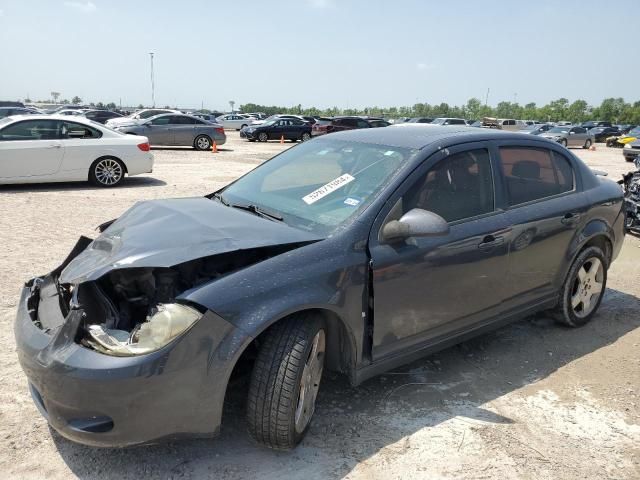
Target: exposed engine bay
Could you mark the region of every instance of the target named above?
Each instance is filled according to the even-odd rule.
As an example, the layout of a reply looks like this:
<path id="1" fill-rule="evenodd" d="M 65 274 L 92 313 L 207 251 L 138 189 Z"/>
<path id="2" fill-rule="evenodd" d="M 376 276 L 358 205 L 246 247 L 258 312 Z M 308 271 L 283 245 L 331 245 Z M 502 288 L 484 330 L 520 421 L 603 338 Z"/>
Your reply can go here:
<path id="1" fill-rule="evenodd" d="M 124 356 L 146 353 L 157 349 L 190 327 L 204 313 L 196 307 L 176 300 L 183 292 L 292 249 L 297 245 L 287 244 L 232 252 L 189 261 L 169 268 L 152 268 L 144 267 L 113 270 L 97 280 L 85 282 L 76 286 L 59 284 L 64 316 L 72 309 L 83 309 L 84 315 L 76 339 L 82 345 L 111 355 Z"/>

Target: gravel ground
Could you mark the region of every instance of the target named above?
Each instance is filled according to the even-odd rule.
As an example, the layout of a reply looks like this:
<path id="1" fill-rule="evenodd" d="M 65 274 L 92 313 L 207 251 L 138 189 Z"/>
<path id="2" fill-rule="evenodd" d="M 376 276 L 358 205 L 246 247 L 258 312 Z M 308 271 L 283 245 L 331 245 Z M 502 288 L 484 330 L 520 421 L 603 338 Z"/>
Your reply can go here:
<path id="1" fill-rule="evenodd" d="M 572 330 L 558 327 L 545 317 L 531 318 L 464 343 L 352 388 L 340 375 L 325 375 L 315 418 L 305 441 L 293 452 L 278 453 L 259 448 L 248 440 L 242 418 L 245 387 L 241 382 L 229 393 L 221 437 L 210 440 L 193 440 L 120 450 L 88 448 L 68 442 L 51 431 L 32 403 L 15 354 L 12 325 L 21 282 L 58 266 L 80 234 L 95 235 L 94 226 L 119 215 L 139 199 L 203 195 L 225 184 L 291 144 L 254 144 L 240 141 L 236 132 L 229 132 L 229 142 L 216 154 L 176 148 L 154 150 L 156 162 L 153 175 L 130 178 L 121 188 L 105 190 L 78 183 L 0 187 L 0 238 L 0 385 L 0 470 L 3 478 L 257 478 L 298 478 L 403 479 L 407 478 L 638 479 L 640 475 L 640 240 L 627 235 L 621 255 L 611 268 L 606 296 L 595 320 L 582 329 Z M 619 151 L 599 145 L 596 151 L 573 150 L 591 166 L 609 172 L 614 180 L 630 168 Z"/>

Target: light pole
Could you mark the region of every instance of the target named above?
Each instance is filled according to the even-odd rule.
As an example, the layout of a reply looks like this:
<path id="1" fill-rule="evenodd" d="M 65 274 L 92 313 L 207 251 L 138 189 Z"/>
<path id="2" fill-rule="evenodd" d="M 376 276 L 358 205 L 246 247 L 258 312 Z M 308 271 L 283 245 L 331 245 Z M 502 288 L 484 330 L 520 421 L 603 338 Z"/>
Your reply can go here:
<path id="1" fill-rule="evenodd" d="M 152 107 L 156 108 L 155 107 L 155 101 L 154 80 L 154 52 L 149 52 L 150 58 L 150 63 L 151 71 L 150 69 L 151 85 Z"/>
<path id="2" fill-rule="evenodd" d="M 229 102 L 231 109 L 231 113 L 234 113 L 234 109 L 235 101 L 229 101 Z"/>

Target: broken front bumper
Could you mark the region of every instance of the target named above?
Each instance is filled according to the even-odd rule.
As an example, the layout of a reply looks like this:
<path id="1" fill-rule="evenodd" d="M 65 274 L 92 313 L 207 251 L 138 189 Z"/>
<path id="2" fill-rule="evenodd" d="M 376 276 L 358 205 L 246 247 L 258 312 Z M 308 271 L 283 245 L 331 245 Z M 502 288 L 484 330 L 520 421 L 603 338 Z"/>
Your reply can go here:
<path id="1" fill-rule="evenodd" d="M 132 357 L 114 357 L 97 352 L 76 343 L 77 327 L 84 312 L 72 309 L 61 325 L 47 330 L 41 326 L 56 324 L 44 316 L 61 315 L 59 298 L 55 290 L 43 291 L 31 280 L 22 291 L 14 327 L 19 361 L 28 379 L 30 391 L 39 410 L 55 430 L 68 439 L 87 445 L 117 447 L 152 442 L 159 439 L 183 436 L 212 436 L 218 432 L 227 382 L 236 359 L 252 338 L 215 314 L 209 311 L 186 333 L 156 352 Z M 45 276 L 41 285 L 52 284 L 52 276 Z"/>

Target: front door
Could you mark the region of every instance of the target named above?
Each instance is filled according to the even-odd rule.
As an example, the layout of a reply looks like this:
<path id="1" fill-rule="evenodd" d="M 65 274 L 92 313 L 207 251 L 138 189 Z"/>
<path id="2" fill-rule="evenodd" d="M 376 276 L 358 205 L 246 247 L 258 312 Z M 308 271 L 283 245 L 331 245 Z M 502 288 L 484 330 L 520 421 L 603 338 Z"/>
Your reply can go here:
<path id="1" fill-rule="evenodd" d="M 53 175 L 59 170 L 64 154 L 64 147 L 61 141 L 61 122 L 56 120 L 33 119 L 10 124 L 0 131 L 0 178 Z"/>
<path id="2" fill-rule="evenodd" d="M 150 145 L 171 145 L 173 140 L 173 135 L 171 131 L 172 126 L 171 123 L 173 116 L 169 115 L 159 117 L 152 120 L 146 124 L 148 128 L 141 132 L 144 136 L 148 137 Z"/>
<path id="3" fill-rule="evenodd" d="M 387 211 L 383 210 L 373 226 L 370 241 L 373 276 L 374 311 L 373 354 L 374 361 L 401 351 L 407 352 L 435 339 L 443 338 L 461 329 L 495 316 L 504 297 L 504 284 L 508 263 L 508 250 L 511 234 L 504 212 L 496 209 L 494 182 L 495 160 L 491 158 L 488 146 L 484 143 L 474 143 L 441 151 L 433 155 L 409 178 L 388 203 Z M 399 218 L 414 207 L 437 213 L 449 222 L 450 230 L 448 234 L 436 237 L 413 238 L 386 244 L 380 237 L 379 233 L 386 222 Z"/>

